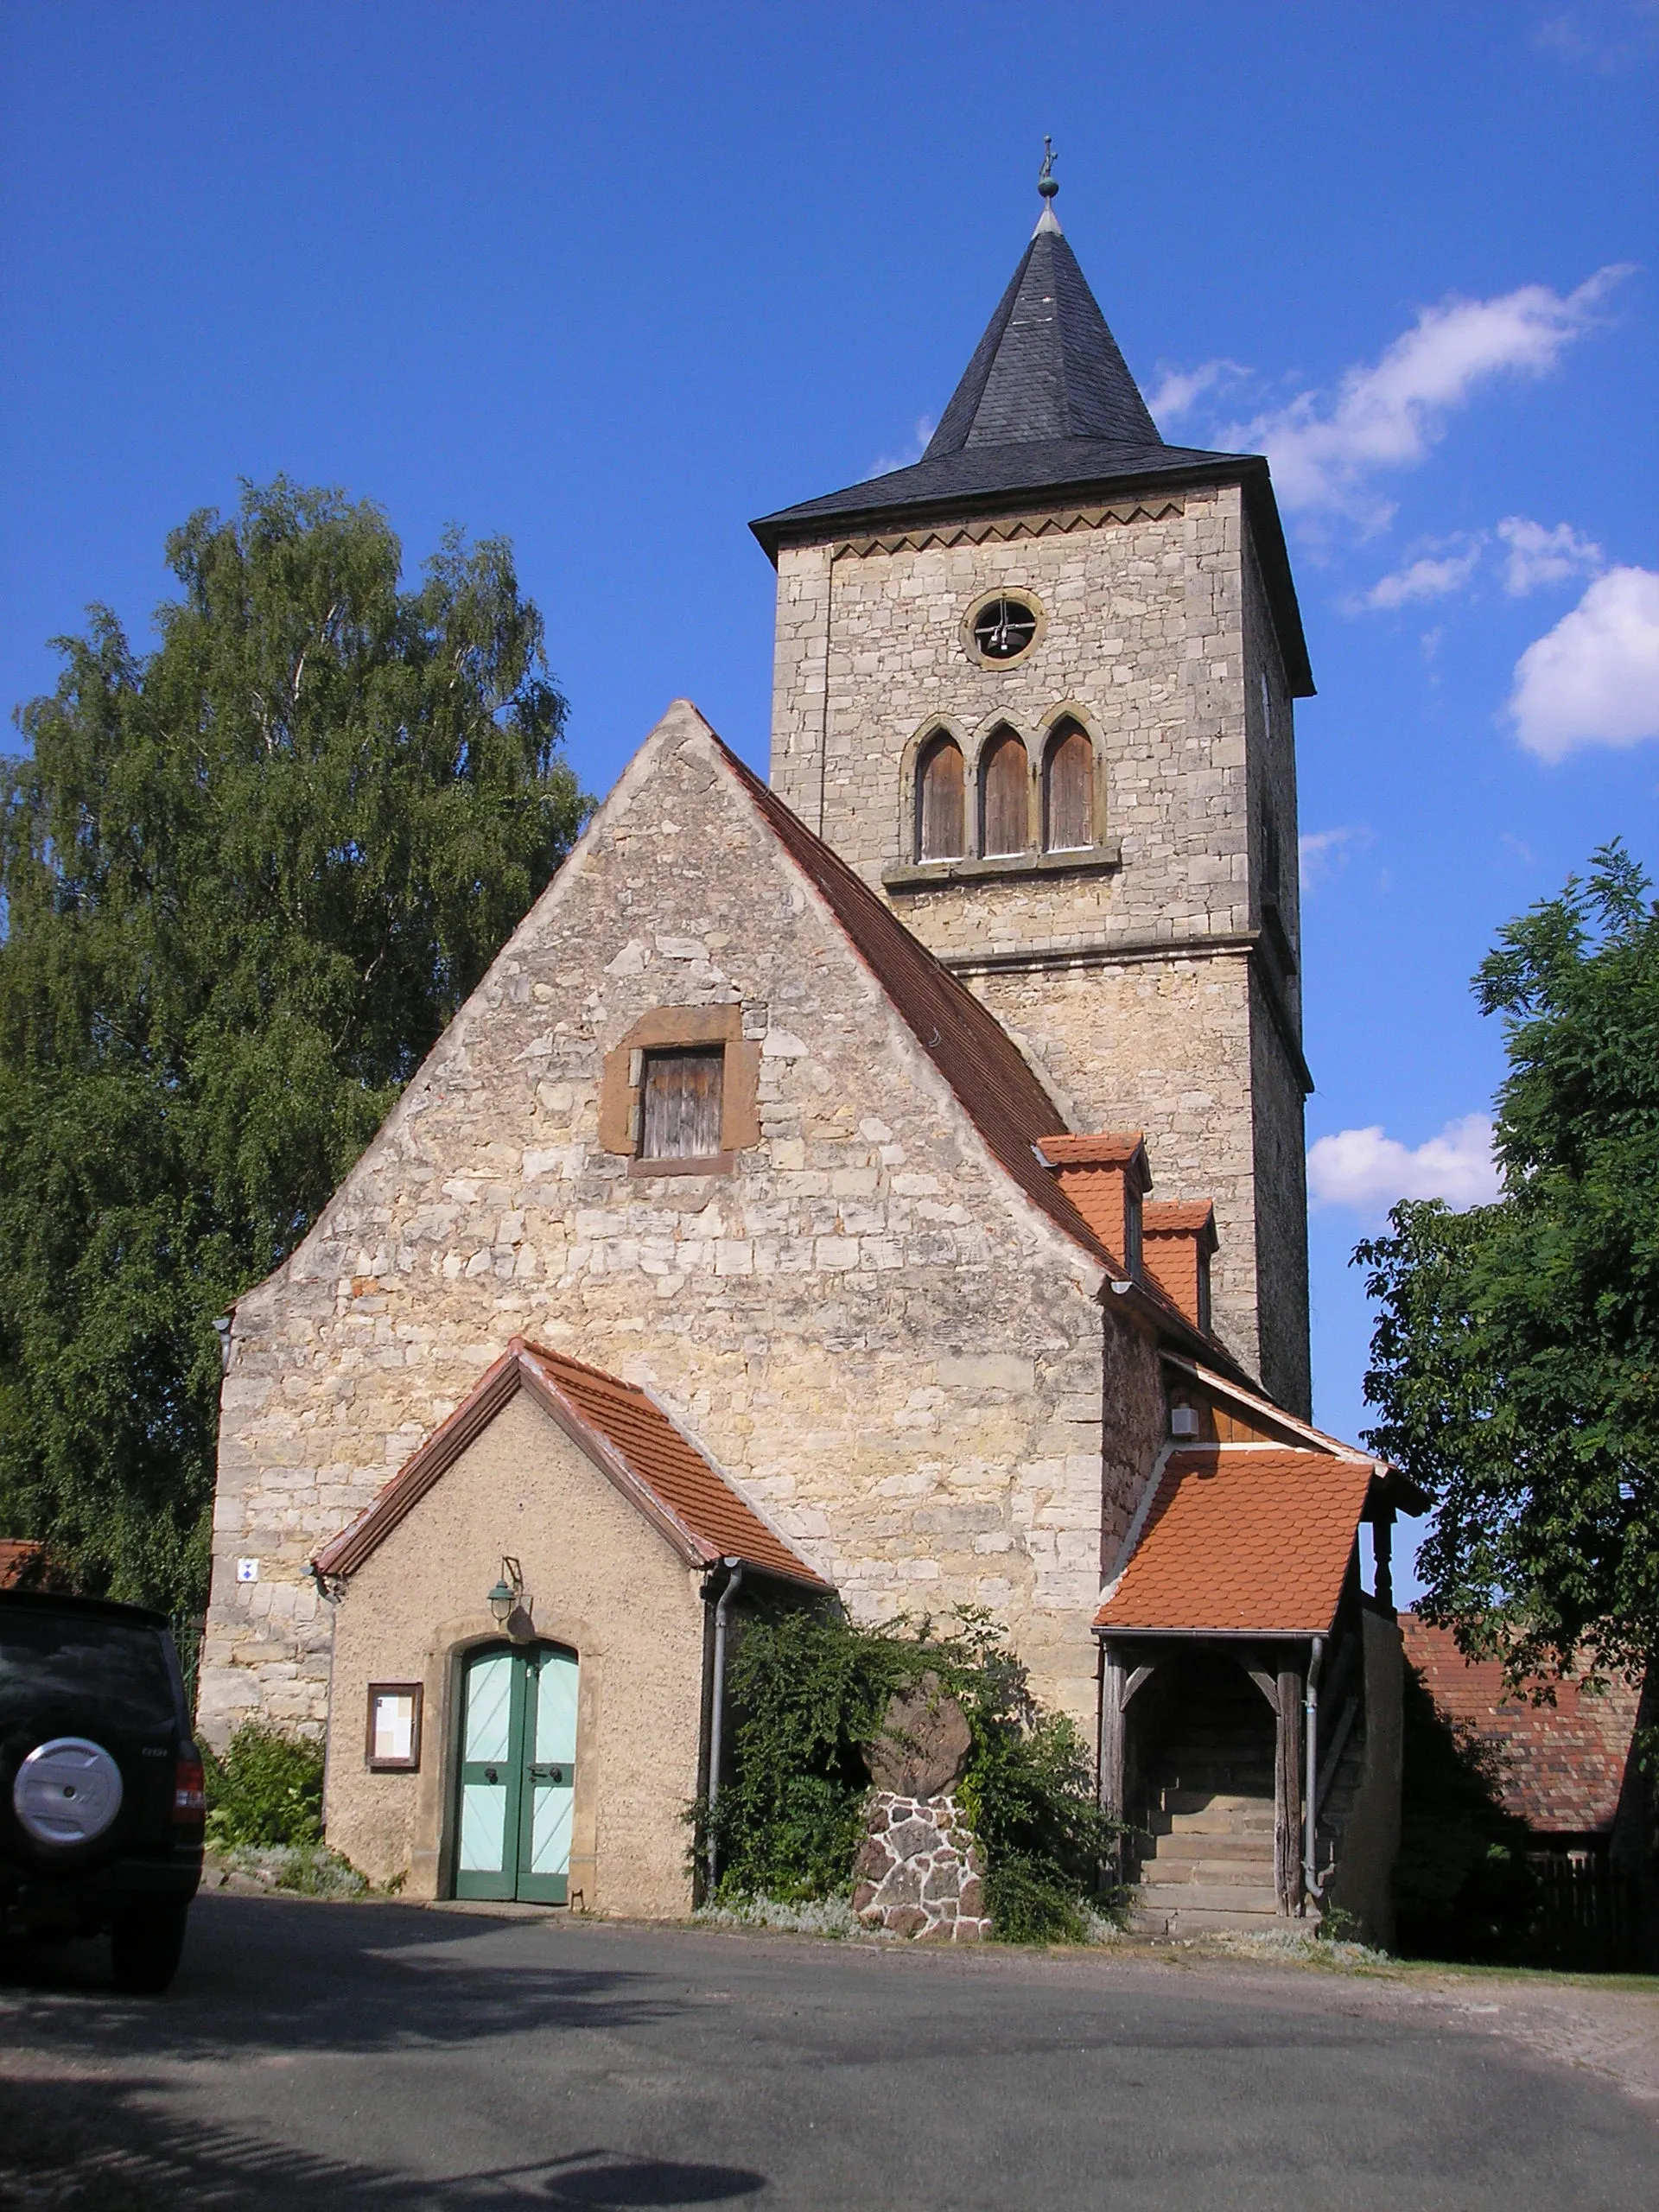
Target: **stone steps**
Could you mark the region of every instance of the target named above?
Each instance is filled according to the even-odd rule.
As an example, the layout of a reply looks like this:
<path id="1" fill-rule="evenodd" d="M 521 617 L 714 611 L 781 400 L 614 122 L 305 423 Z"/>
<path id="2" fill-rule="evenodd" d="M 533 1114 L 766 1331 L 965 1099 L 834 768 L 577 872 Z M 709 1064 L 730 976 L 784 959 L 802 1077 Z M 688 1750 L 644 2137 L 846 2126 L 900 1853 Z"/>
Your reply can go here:
<path id="1" fill-rule="evenodd" d="M 1174 1910 L 1276 1915 L 1276 1894 L 1270 1875 L 1266 1884 L 1229 1881 L 1141 1881 L 1137 1899 L 1137 1912 L 1166 1914 Z"/>
<path id="2" fill-rule="evenodd" d="M 1154 1911 L 1137 1910 L 1134 1923 L 1135 1932 L 1144 1935 L 1178 1936 L 1212 1934 L 1271 1934 L 1292 1926 L 1311 1927 L 1315 1922 L 1291 1923 L 1269 1911 L 1252 1912 L 1235 1910 L 1214 1910 L 1183 1906 Z"/>
<path id="3" fill-rule="evenodd" d="M 1160 1867 L 1271 1867 L 1275 1859 L 1271 1836 L 1160 1836 L 1154 1857 Z M 1181 1873 L 1172 1872 L 1170 1880 L 1181 1880 Z"/>
<path id="4" fill-rule="evenodd" d="M 1171 1936 L 1269 1930 L 1280 1925 L 1274 1866 L 1274 1808 L 1271 1778 L 1248 1762 L 1224 1771 L 1217 1759 L 1202 1777 L 1194 1761 L 1172 1755 L 1166 1763 L 1156 1810 L 1147 1824 L 1155 1841 L 1142 1864 L 1133 1923 L 1142 1933 Z"/>
<path id="5" fill-rule="evenodd" d="M 1196 1819 L 1250 1824 L 1264 1820 L 1271 1831 L 1274 1816 L 1274 1802 L 1271 1793 L 1170 1789 L 1161 1792 L 1163 1815 L 1184 1825 Z"/>

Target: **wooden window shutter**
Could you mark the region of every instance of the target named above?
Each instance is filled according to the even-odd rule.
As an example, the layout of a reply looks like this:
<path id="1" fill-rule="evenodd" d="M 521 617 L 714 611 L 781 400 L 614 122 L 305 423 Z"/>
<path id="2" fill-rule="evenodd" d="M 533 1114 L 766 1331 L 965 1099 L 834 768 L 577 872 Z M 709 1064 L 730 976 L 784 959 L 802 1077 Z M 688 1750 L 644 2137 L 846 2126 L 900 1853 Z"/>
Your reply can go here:
<path id="1" fill-rule="evenodd" d="M 1029 844 L 1027 757 L 1024 745 L 1012 732 L 1004 731 L 994 736 L 984 754 L 982 772 L 983 851 L 986 855 L 1007 855 L 1024 851 Z"/>
<path id="2" fill-rule="evenodd" d="M 1074 722 L 1062 723 L 1048 749 L 1046 773 L 1046 846 L 1048 850 L 1070 850 L 1090 847 L 1096 841 L 1093 795 L 1094 760 L 1092 746 L 1085 732 Z"/>
<path id="3" fill-rule="evenodd" d="M 722 1050 L 652 1051 L 645 1055 L 640 1154 L 643 1159 L 712 1159 L 721 1152 L 723 1055 Z"/>
<path id="4" fill-rule="evenodd" d="M 918 856 L 924 861 L 961 858 L 965 853 L 964 765 L 960 749 L 950 738 L 936 740 L 922 758 L 918 789 Z"/>

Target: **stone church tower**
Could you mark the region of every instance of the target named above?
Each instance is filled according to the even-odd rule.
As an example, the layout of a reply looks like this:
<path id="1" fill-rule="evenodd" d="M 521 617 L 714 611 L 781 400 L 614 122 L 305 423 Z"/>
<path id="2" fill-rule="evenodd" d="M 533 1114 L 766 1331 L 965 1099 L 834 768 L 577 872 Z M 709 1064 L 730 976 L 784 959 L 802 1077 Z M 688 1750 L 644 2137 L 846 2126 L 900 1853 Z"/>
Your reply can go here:
<path id="1" fill-rule="evenodd" d="M 1144 1131 L 1160 1201 L 1213 1199 L 1220 1239 L 1212 1294 L 1217 1332 L 1282 1405 L 1306 1414 L 1310 1399 L 1303 1100 L 1311 1085 L 1301 1049 L 1294 700 L 1313 691 L 1297 601 L 1265 459 L 1169 446 L 1161 438 L 1056 219 L 1048 176 L 1037 229 L 919 463 L 756 522 L 779 575 L 772 785 L 995 1013 L 1079 1129 Z"/>

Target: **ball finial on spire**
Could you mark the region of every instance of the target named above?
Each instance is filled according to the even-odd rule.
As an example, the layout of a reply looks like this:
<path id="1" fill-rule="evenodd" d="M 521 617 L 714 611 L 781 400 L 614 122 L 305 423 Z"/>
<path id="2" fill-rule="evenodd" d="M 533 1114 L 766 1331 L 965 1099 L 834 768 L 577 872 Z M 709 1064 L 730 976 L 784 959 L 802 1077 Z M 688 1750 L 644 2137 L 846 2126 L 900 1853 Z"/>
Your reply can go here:
<path id="1" fill-rule="evenodd" d="M 1059 185 L 1052 172 L 1054 156 L 1052 137 L 1045 135 L 1046 151 L 1038 181 L 1038 190 L 1045 200 L 1051 202 L 1058 192 Z"/>

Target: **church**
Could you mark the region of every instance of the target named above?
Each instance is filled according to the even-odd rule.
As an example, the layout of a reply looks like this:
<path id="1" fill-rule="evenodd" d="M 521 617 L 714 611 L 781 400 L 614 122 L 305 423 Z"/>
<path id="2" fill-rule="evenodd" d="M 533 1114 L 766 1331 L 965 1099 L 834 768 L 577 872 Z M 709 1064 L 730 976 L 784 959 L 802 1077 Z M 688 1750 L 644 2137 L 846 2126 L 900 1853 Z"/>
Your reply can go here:
<path id="1" fill-rule="evenodd" d="M 1424 1501 L 1395 1471 L 1311 1425 L 1294 710 L 1313 681 L 1266 460 L 1164 442 L 1062 231 L 1046 170 L 1038 226 L 919 462 L 754 523 L 778 578 L 771 763 L 763 783 L 684 700 L 670 706 L 294 1255 L 238 1301 L 226 1333 L 213 1576 L 200 1710 L 210 1741 L 256 1718 L 326 1738 L 328 1841 L 410 1896 L 518 1898 L 616 1915 L 677 1916 L 692 1905 L 684 1808 L 721 1772 L 728 1633 L 753 1607 L 831 1595 L 860 1619 L 985 1608 L 1004 1626 L 1044 1704 L 1069 1712 L 1097 1751 L 1101 1801 L 1134 1826 L 1128 1864 L 1141 1926 L 1176 1934 L 1311 1922 L 1334 1906 L 1385 1941 L 1399 1794 L 1400 1646 L 1389 1580 L 1389 1529 Z"/>

